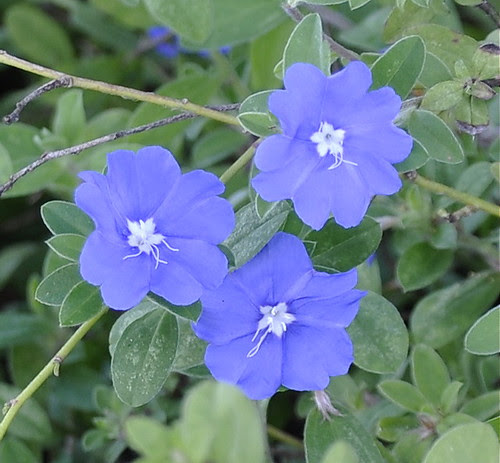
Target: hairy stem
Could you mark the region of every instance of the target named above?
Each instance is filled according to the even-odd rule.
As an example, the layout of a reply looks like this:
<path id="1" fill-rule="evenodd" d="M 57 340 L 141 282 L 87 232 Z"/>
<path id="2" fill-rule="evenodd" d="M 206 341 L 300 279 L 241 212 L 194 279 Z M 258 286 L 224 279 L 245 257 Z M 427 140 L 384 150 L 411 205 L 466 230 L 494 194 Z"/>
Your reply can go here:
<path id="1" fill-rule="evenodd" d="M 119 131 L 67 148 L 42 154 L 42 156 L 27 166 L 10 176 L 8 180 L 2 185 L 0 185 L 0 196 L 13 187 L 16 182 L 29 173 L 35 170 L 42 165 L 51 160 L 70 155 L 75 155 L 87 149 L 124 137 L 147 131 L 176 122 L 196 117 L 197 114 L 187 113 L 177 115 L 133 128 Z M 228 105 L 216 107 L 218 111 L 224 111 L 237 109 L 239 105 Z"/>
<path id="2" fill-rule="evenodd" d="M 407 177 L 418 185 L 434 193 L 445 195 L 454 200 L 469 206 L 471 206 L 484 211 L 494 216 L 500 217 L 500 207 L 494 204 L 471 195 L 457 190 L 440 183 L 425 178 L 415 172 L 405 174 Z"/>
<path id="3" fill-rule="evenodd" d="M 0 64 L 5 64 L 38 75 L 57 80 L 64 79 L 71 79 L 71 86 L 91 90 L 132 100 L 145 102 L 174 109 L 180 110 L 219 121 L 231 125 L 239 125 L 238 119 L 234 116 L 192 103 L 185 99 L 180 100 L 135 89 L 70 75 L 48 68 L 38 65 L 11 55 L 4 50 L 0 50 Z"/>
<path id="4" fill-rule="evenodd" d="M 18 396 L 6 404 L 4 410 L 7 410 L 3 419 L 0 423 L 0 441 L 2 440 L 10 425 L 22 406 L 45 382 L 53 373 L 58 377 L 59 367 L 64 360 L 71 352 L 78 343 L 104 314 L 108 311 L 104 309 L 80 326 L 55 355 L 38 374 Z"/>

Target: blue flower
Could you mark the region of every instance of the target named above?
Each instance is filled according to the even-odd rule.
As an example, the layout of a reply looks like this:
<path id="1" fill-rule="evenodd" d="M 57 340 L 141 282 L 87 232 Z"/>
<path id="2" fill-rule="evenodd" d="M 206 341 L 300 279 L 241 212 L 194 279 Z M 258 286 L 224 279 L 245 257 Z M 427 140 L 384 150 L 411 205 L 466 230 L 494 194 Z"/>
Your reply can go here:
<path id="1" fill-rule="evenodd" d="M 170 32 L 169 28 L 162 26 L 153 26 L 147 30 L 148 36 L 151 40 L 159 40 L 164 39 L 162 42 L 155 46 L 155 50 L 160 54 L 169 59 L 174 58 L 179 54 L 180 50 L 180 42 L 178 36 Z"/>
<path id="2" fill-rule="evenodd" d="M 104 175 L 90 171 L 79 174 L 84 181 L 75 192 L 76 204 L 94 220 L 96 229 L 87 239 L 80 257 L 81 276 L 91 284 L 100 286 L 104 302 L 113 309 L 124 310 L 137 305 L 150 290 L 177 305 L 186 305 L 197 301 L 205 288 L 212 289 L 220 285 L 227 273 L 227 259 L 217 246 L 229 235 L 234 226 L 234 213 L 229 202 L 217 196 L 224 191 L 224 185 L 212 174 L 197 169 L 183 175 L 175 159 L 169 151 L 158 146 L 144 147 L 136 154 L 131 151 L 119 150 L 108 154 L 108 173 Z"/>
<path id="3" fill-rule="evenodd" d="M 346 374 L 353 360 L 353 346 L 345 329 L 351 322 L 359 309 L 359 302 L 365 293 L 354 289 L 357 279 L 356 270 L 337 274 L 331 274 L 315 271 L 303 244 L 296 236 L 279 232 L 256 257 L 239 269 L 228 275 L 220 287 L 204 293 L 201 300 L 203 309 L 200 318 L 193 328 L 199 337 L 209 342 L 205 357 L 205 363 L 217 380 L 237 385 L 252 399 L 262 399 L 272 396 L 281 385 L 294 390 L 322 390 L 328 385 L 330 376 Z"/>
<path id="4" fill-rule="evenodd" d="M 298 216 L 314 229 L 321 229 L 332 212 L 336 222 L 344 227 L 356 226 L 361 222 L 372 198 L 375 194 L 389 195 L 399 191 L 402 182 L 392 164 L 402 162 L 412 149 L 412 138 L 392 123 L 400 110 L 401 99 L 390 87 L 384 87 L 374 91 L 368 91 L 372 81 L 371 72 L 363 62 L 352 62 L 341 71 L 328 78 L 312 64 L 296 63 L 286 71 L 284 82 L 286 90 L 277 90 L 269 96 L 269 109 L 280 121 L 282 133 L 270 136 L 259 145 L 254 160 L 261 173 L 253 179 L 252 185 L 265 201 L 292 199 Z"/>

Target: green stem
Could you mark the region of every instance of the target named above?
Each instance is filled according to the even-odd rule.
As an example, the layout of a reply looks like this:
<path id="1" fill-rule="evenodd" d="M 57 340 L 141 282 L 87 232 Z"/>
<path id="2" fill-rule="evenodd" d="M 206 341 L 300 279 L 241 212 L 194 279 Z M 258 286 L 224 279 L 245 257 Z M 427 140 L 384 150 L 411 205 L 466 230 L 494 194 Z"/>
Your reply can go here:
<path id="1" fill-rule="evenodd" d="M 267 429 L 268 434 L 273 438 L 289 445 L 295 448 L 302 450 L 304 449 L 303 442 L 299 439 L 294 437 L 289 434 L 284 432 L 277 428 L 273 426 L 268 424 Z"/>
<path id="2" fill-rule="evenodd" d="M 241 169 L 249 162 L 250 162 L 254 154 L 257 145 L 260 141 L 258 141 L 252 144 L 233 164 L 220 176 L 220 180 L 225 184 Z"/>
<path id="3" fill-rule="evenodd" d="M 78 343 L 94 325 L 108 310 L 104 309 L 96 315 L 81 325 L 55 355 L 21 393 L 7 404 L 8 409 L 3 419 L 0 423 L 0 442 L 6 433 L 8 428 L 22 406 L 44 383 L 52 374 L 58 376 L 59 366 L 70 353 Z"/>
<path id="4" fill-rule="evenodd" d="M 416 173 L 407 177 L 418 185 L 436 194 L 442 194 L 461 203 L 475 207 L 484 211 L 494 216 L 500 217 L 500 208 L 494 204 L 471 195 L 457 190 L 440 183 L 430 180 Z"/>
<path id="5" fill-rule="evenodd" d="M 185 99 L 181 100 L 138 90 L 126 87 L 74 76 L 35 64 L 8 54 L 5 50 L 0 50 L 0 64 L 5 64 L 38 75 L 53 79 L 69 78 L 71 81 L 71 86 L 91 90 L 110 95 L 118 96 L 127 99 L 135 100 L 184 111 L 232 125 L 240 125 L 238 119 L 234 116 L 224 113 L 192 103 Z"/>

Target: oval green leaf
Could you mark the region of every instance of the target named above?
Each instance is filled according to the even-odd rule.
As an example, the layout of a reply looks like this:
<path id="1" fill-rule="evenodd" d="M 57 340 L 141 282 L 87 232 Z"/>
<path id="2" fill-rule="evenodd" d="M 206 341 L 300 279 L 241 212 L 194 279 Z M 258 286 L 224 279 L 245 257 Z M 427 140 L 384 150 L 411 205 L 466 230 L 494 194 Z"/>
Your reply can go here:
<path id="1" fill-rule="evenodd" d="M 369 293 L 362 299 L 358 314 L 348 329 L 354 348 L 354 363 L 364 370 L 380 374 L 396 372 L 406 358 L 409 342 L 408 332 L 398 311 L 391 303 L 381 296 L 374 293 Z"/>
<path id="2" fill-rule="evenodd" d="M 430 111 L 422 110 L 415 110 L 410 118 L 409 127 L 409 132 L 426 150 L 431 158 L 439 162 L 454 164 L 462 162 L 464 158 L 463 148 L 449 127 L 437 116 Z"/>
<path id="3" fill-rule="evenodd" d="M 91 285 L 84 281 L 79 281 L 69 292 L 63 300 L 59 313 L 59 320 L 60 326 L 74 326 L 83 323 L 98 314 L 103 307 L 103 303 L 99 287 Z"/>
<path id="4" fill-rule="evenodd" d="M 403 100 L 408 96 L 418 79 L 423 69 L 425 58 L 425 47 L 423 41 L 417 36 L 409 36 L 398 41 L 394 44 L 380 57 L 375 62 L 372 67 L 373 81 L 372 87 L 377 88 L 388 86 L 392 87 Z"/>
<path id="5" fill-rule="evenodd" d="M 418 413 L 427 405 L 427 400 L 417 388 L 411 384 L 400 380 L 387 380 L 379 383 L 378 388 L 383 395 L 396 404 L 407 410 Z"/>
<path id="6" fill-rule="evenodd" d="M 397 266 L 397 276 L 402 286 L 405 291 L 410 291 L 422 288 L 427 286 L 439 279 L 450 267 L 453 260 L 454 251 L 444 249 L 440 250 L 433 247 L 426 242 L 417 243 L 406 250 L 401 257 Z"/>
<path id="7" fill-rule="evenodd" d="M 500 352 L 500 305 L 494 308 L 477 320 L 468 332 L 465 338 L 465 346 L 466 350 L 474 354 L 481 355 L 491 355 Z"/>
<path id="8" fill-rule="evenodd" d="M 267 90 L 250 95 L 243 101 L 239 109 L 238 120 L 245 130 L 259 137 L 265 137 L 277 132 L 276 123 L 268 109 L 268 99 L 273 90 Z"/>
<path id="9" fill-rule="evenodd" d="M 41 215 L 45 224 L 52 234 L 76 234 L 86 236 L 90 234 L 94 229 L 94 225 L 90 217 L 86 214 L 73 203 L 57 200 L 45 203 L 41 208 Z"/>
<path id="10" fill-rule="evenodd" d="M 45 242 L 55 253 L 64 258 L 70 260 L 74 261 L 78 261 L 81 251 L 85 242 L 85 237 L 81 235 L 77 234 L 68 233 L 66 234 L 59 234 L 52 237 Z"/>
<path id="11" fill-rule="evenodd" d="M 132 322 L 123 332 L 116 345 L 111 362 L 111 369 L 113 384 L 118 397 L 127 404 L 136 407 L 145 404 L 154 398 L 162 388 L 170 372 L 175 357 L 178 341 L 178 331 L 176 317 L 163 309 L 157 309 Z"/>
<path id="12" fill-rule="evenodd" d="M 441 463 L 445 462 L 462 463 L 480 462 L 483 463 L 498 463 L 498 456 L 499 446 L 497 437 L 492 427 L 486 424 L 480 423 L 472 423 L 458 426 L 453 428 L 441 436 L 432 446 L 424 460 L 423 463 Z"/>
<path id="13" fill-rule="evenodd" d="M 481 273 L 463 282 L 460 282 L 446 288 L 434 292 L 423 298 L 415 307 L 410 319 L 410 327 L 416 343 L 420 342 L 435 348 L 441 347 L 464 334 L 483 312 L 488 309 L 498 296 L 500 280 L 500 275 L 493 273 Z"/>
<path id="14" fill-rule="evenodd" d="M 71 263 L 58 268 L 42 280 L 36 290 L 35 294 L 35 298 L 40 302 L 47 305 L 58 306 L 62 304 L 64 299 L 74 286 L 82 280 L 78 264 Z"/>
<path id="15" fill-rule="evenodd" d="M 373 439 L 360 422 L 359 422 L 351 415 L 335 416 L 331 416 L 329 421 L 324 419 L 318 410 L 314 409 L 309 414 L 307 418 L 304 432 L 305 438 L 306 463 L 320 463 L 327 452 L 332 442 L 342 440 L 351 445 L 355 451 L 361 462 L 380 463 L 385 463 Z"/>

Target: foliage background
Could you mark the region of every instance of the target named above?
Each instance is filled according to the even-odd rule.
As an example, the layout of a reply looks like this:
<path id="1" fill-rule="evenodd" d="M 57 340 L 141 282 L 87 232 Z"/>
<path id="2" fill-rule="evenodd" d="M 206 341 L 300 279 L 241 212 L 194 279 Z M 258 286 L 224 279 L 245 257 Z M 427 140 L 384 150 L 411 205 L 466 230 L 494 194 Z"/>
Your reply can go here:
<path id="1" fill-rule="evenodd" d="M 498 112 L 498 52 L 477 51 L 482 43 L 500 44 L 494 14 L 477 1 L 393 0 L 316 1 L 299 7 L 302 14 L 320 13 L 306 18 L 298 29 L 277 0 L 191 0 L 164 2 L 152 0 L 26 1 L 0 0 L 0 49 L 62 72 L 210 105 L 242 102 L 251 94 L 280 87 L 283 68 L 296 61 L 310 61 L 326 70 L 339 64 L 323 40 L 322 31 L 361 56 L 373 69 L 376 86 L 391 84 L 407 102 L 398 122 L 418 141 L 402 172 L 411 171 L 474 197 L 498 202 L 499 121 Z M 493 216 L 454 201 L 453 197 L 433 194 L 425 184 L 406 181 L 403 190 L 392 198 L 376 198 L 363 225 L 346 231 L 331 222 L 320 233 L 303 227 L 286 202 L 270 206 L 248 189 L 249 166 L 228 181 L 225 195 L 238 211 L 238 229 L 226 245 L 236 267 L 252 257 L 279 228 L 304 238 L 317 269 L 339 272 L 359 265 L 360 287 L 372 291 L 350 334 L 356 342 L 356 364 L 349 375 L 333 379 L 328 389 L 335 407 L 343 413 L 325 422 L 315 409 L 311 394 L 286 391 L 273 396 L 267 408 L 267 432 L 273 457 L 279 462 L 382 462 L 395 463 L 495 461 L 499 420 L 498 309 L 466 336 L 472 325 L 493 306 L 498 295 L 498 222 Z M 200 307 L 180 309 L 151 298 L 126 314 L 108 312 L 62 364 L 60 377 L 51 377 L 21 410 L 0 446 L 0 462 L 193 462 L 261 461 L 264 456 L 266 430 L 255 407 L 236 390 L 211 382 L 202 362 L 204 345 L 190 334 L 189 319 L 196 319 Z M 72 326 L 83 322 L 101 308 L 97 303 L 91 311 L 73 304 L 60 316 L 58 308 L 79 279 L 75 262 L 85 235 L 90 232 L 88 219 L 66 203 L 48 201 L 71 201 L 79 170 L 103 170 L 107 151 L 159 144 L 171 150 L 185 169 L 204 168 L 220 175 L 251 145 L 254 135 L 207 118 L 196 118 L 97 146 L 75 156 L 53 160 L 18 182 L 0 201 L 0 402 L 8 402 L 37 374 L 71 334 Z M 0 183 L 42 154 L 179 113 L 166 108 L 75 88 L 54 90 L 33 101 L 22 114 L 20 123 L 0 126 Z M 124 382 L 132 376 L 129 365 L 119 363 L 126 349 L 120 341 L 125 328 L 145 337 L 159 326 L 164 328 L 165 350 L 173 355 L 167 365 L 148 365 L 157 375 L 155 384 L 136 385 L 131 396 Z M 0 66 L 0 115 L 10 114 L 18 101 L 47 80 L 9 66 Z M 272 124 L 263 93 L 244 101 L 239 120 L 253 134 L 267 135 Z M 185 51 L 170 60 L 155 51 L 146 30 L 160 21 L 179 33 Z M 56 270 L 56 277 L 37 290 L 40 281 Z M 178 329 L 180 342 L 172 347 L 168 341 Z M 80 287 L 84 297 L 95 297 L 91 288 Z M 227 56 L 216 51 L 227 44 L 233 47 Z M 210 48 L 209 56 L 196 52 Z M 375 251 L 375 260 L 363 263 Z"/>

